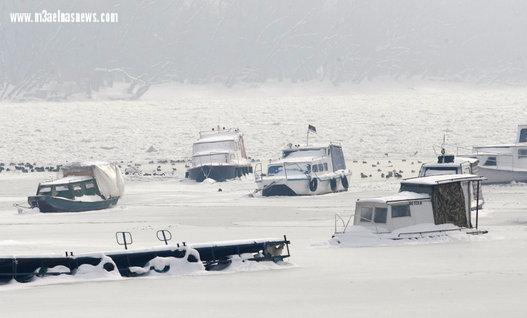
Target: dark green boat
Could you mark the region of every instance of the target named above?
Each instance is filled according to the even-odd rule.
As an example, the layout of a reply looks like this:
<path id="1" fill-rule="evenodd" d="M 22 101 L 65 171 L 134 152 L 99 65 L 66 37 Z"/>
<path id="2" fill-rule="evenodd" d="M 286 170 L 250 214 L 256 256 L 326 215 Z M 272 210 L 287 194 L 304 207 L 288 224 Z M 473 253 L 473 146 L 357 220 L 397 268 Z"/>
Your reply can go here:
<path id="1" fill-rule="evenodd" d="M 53 212 L 77 212 L 106 209 L 115 206 L 119 200 L 119 196 L 104 196 L 101 192 L 95 178 L 90 176 L 69 176 L 64 178 L 48 182 L 40 183 L 36 195 L 28 197 L 28 203 L 33 208 L 39 208 L 40 212 L 48 213 Z"/>

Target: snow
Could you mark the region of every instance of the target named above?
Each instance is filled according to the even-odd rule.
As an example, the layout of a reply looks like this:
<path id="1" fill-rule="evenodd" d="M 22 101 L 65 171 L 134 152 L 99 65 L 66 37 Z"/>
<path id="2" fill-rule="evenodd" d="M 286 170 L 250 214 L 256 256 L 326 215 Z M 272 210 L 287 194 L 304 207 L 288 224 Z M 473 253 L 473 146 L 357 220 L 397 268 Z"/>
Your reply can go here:
<path id="1" fill-rule="evenodd" d="M 113 275 L 89 277 L 96 268 L 86 269 L 85 279 L 62 275 L 37 279 L 34 283 L 0 286 L 0 305 L 3 317 L 79 317 L 162 317 L 168 314 L 193 317 L 271 316 L 302 317 L 341 316 L 372 317 L 525 317 L 527 286 L 527 212 L 527 185 L 520 183 L 484 186 L 485 207 L 480 213 L 480 227 L 489 231 L 486 235 L 474 236 L 463 234 L 463 239 L 408 241 L 390 246 L 338 248 L 328 243 L 334 230 L 334 214 L 353 215 L 357 198 L 388 195 L 398 191 L 401 179 L 381 178 L 381 173 L 401 169 L 405 177 L 417 176 L 421 162 L 436 161 L 431 145 L 440 143 L 444 130 L 448 128 L 450 142 L 466 146 L 510 141 L 518 120 L 527 117 L 527 90 L 523 88 L 387 88 L 371 91 L 342 87 L 337 94 L 287 96 L 283 94 L 240 95 L 186 94 L 182 97 L 158 98 L 149 93 L 148 99 L 136 101 L 5 104 L 2 108 L 3 141 L 0 145 L 1 162 L 31 162 L 55 164 L 90 159 L 139 164 L 144 171 L 161 159 L 176 159 L 191 156 L 191 145 L 198 131 L 222 123 L 241 127 L 250 157 L 266 159 L 277 153 L 277 145 L 293 139 L 304 140 L 307 122 L 317 126 L 318 134 L 310 137 L 331 140 L 341 139 L 350 170 L 354 171 L 348 192 L 308 197 L 274 197 L 248 196 L 256 188 L 252 175 L 224 183 L 194 183 L 183 179 L 184 163 L 174 165 L 175 175 L 160 177 L 138 175 L 126 177 L 127 195 L 112 209 L 82 213 L 54 214 L 18 214 L 12 203 L 23 202 L 34 192 L 39 181 L 53 177 L 53 173 L 0 172 L 0 255 L 81 253 L 123 250 L 114 241 L 116 231 L 130 231 L 133 235 L 132 249 L 146 249 L 160 244 L 155 235 L 158 229 L 169 229 L 175 238 L 168 244 L 209 242 L 287 236 L 291 241 L 291 257 L 285 265 L 270 263 L 250 263 L 234 258 L 234 266 L 223 272 L 125 279 Z M 159 152 L 145 152 L 152 144 Z M 322 104 L 325 114 L 318 116 Z M 360 178 L 362 172 L 373 177 Z"/>
<path id="2" fill-rule="evenodd" d="M 41 185 L 45 186 L 58 185 L 73 183 L 91 180 L 94 178 L 90 176 L 69 176 L 67 177 L 66 177 L 50 181 L 41 182 Z"/>
<path id="3" fill-rule="evenodd" d="M 360 197 L 359 202 L 368 202 L 385 204 L 390 202 L 393 201 L 402 201 L 419 200 L 430 199 L 430 195 L 426 194 L 417 193 L 413 192 L 403 191 L 392 195 L 375 198 L 361 198 Z"/>

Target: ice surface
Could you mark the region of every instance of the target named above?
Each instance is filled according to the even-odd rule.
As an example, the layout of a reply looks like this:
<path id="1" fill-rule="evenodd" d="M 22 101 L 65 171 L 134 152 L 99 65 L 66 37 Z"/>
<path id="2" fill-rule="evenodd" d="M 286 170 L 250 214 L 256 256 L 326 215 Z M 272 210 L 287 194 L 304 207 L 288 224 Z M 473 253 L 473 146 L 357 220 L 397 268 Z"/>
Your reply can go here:
<path id="1" fill-rule="evenodd" d="M 527 212 L 527 185 L 521 184 L 483 186 L 486 207 L 479 216 L 480 227 L 489 230 L 489 235 L 469 241 L 456 240 L 437 244 L 421 244 L 356 248 L 335 248 L 327 243 L 334 231 L 334 214 L 352 215 L 358 198 L 388 195 L 398 191 L 401 180 L 381 178 L 381 173 L 403 170 L 404 177 L 417 176 L 421 161 L 435 160 L 431 145 L 440 143 L 445 129 L 449 131 L 447 141 L 466 145 L 509 142 L 517 124 L 527 118 L 527 91 L 523 88 L 400 88 L 365 91 L 343 87 L 339 94 L 326 95 L 302 94 L 225 95 L 185 94 L 163 98 L 148 96 L 147 100 L 136 102 L 2 104 L 0 161 L 56 163 L 89 159 L 143 162 L 190 156 L 192 143 L 198 131 L 223 123 L 243 129 L 249 154 L 257 158 L 273 158 L 286 142 L 303 142 L 307 123 L 314 123 L 322 140 L 342 139 L 349 162 L 349 168 L 354 172 L 348 192 L 310 197 L 283 197 L 265 198 L 252 194 L 256 186 L 250 176 L 224 183 L 196 183 L 183 180 L 183 164 L 171 177 L 127 176 L 127 194 L 114 209 L 76 214 L 18 214 L 12 203 L 25 201 L 27 195 L 34 193 L 38 182 L 53 177 L 53 173 L 0 173 L 0 254 L 81 253 L 123 249 L 114 243 L 114 231 L 130 231 L 134 236 L 134 250 L 160 244 L 155 235 L 158 229 L 169 229 L 174 237 L 173 242 L 204 242 L 287 236 L 292 241 L 290 266 L 277 267 L 269 263 L 254 264 L 236 260 L 239 271 L 232 274 L 194 275 L 148 279 L 127 279 L 69 284 L 51 284 L 45 277 L 42 287 L 28 286 L 0 287 L 0 306 L 3 317 L 78 317 L 165 317 L 169 315 L 196 317 L 268 316 L 279 314 L 289 317 L 353 316 L 358 317 L 524 317 L 527 288 Z M 151 154 L 145 151 L 152 145 L 160 151 Z M 65 280 L 62 274 L 49 280 Z M 360 172 L 372 177 L 360 178 Z"/>

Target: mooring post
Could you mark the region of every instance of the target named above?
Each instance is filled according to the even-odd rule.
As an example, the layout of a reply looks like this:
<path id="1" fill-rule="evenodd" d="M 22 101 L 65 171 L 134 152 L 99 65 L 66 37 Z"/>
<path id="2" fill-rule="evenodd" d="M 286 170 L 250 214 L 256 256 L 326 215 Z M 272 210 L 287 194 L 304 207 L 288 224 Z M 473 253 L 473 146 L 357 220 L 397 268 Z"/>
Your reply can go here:
<path id="1" fill-rule="evenodd" d="M 480 189 L 480 185 L 481 181 L 477 181 L 477 186 L 476 203 L 476 230 L 478 229 L 479 213 L 479 201 Z"/>

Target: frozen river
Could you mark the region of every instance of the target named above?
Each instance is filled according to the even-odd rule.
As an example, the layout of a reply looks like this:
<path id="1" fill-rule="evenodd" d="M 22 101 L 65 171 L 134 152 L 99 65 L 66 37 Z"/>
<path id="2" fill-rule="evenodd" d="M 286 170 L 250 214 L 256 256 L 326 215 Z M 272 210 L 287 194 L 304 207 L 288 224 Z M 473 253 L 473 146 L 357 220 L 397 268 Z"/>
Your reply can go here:
<path id="1" fill-rule="evenodd" d="M 381 179 L 377 170 L 405 170 L 404 176 L 413 176 L 420 163 L 434 156 L 432 145 L 440 144 L 443 132 L 447 129 L 449 142 L 465 146 L 512 141 L 516 125 L 527 120 L 527 91 L 518 88 L 488 89 L 424 89 L 398 88 L 384 91 L 371 90 L 299 97 L 295 94 L 272 94 L 268 97 L 245 95 L 219 95 L 170 97 L 150 96 L 139 102 L 115 102 L 41 103 L 2 105 L 0 162 L 33 162 L 58 164 L 68 160 L 97 159 L 142 162 L 186 157 L 198 131 L 217 124 L 239 126 L 245 133 L 248 150 L 254 158 L 276 157 L 280 146 L 289 141 L 303 141 L 307 122 L 317 126 L 320 139 L 342 140 L 354 174 L 349 192 L 316 197 L 272 198 L 250 197 L 255 187 L 250 177 L 221 184 L 198 184 L 182 180 L 182 169 L 173 177 L 136 177 L 127 179 L 126 195 L 116 208 L 104 211 L 73 214 L 18 214 L 12 205 L 35 191 L 38 182 L 53 175 L 46 173 L 0 173 L 0 255 L 73 251 L 77 253 L 119 249 L 114 240 L 114 231 L 131 231 L 134 236 L 134 248 L 156 245 L 155 231 L 164 228 L 170 229 L 177 241 L 195 242 L 280 236 L 286 234 L 292 242 L 290 266 L 274 266 L 267 264 L 233 268 L 229 273 L 209 273 L 178 277 L 146 278 L 64 284 L 0 286 L 1 317 L 34 317 L 38 315 L 61 317 L 165 317 L 169 316 L 210 317 L 253 316 L 318 317 L 330 315 L 349 317 L 496 317 L 525 317 L 527 288 L 527 186 L 520 184 L 483 187 L 486 203 L 479 222 L 490 234 L 469 241 L 392 247 L 338 248 L 327 246 L 327 240 L 332 236 L 334 214 L 351 215 L 357 198 L 392 193 L 398 190 L 398 181 Z M 359 172 L 373 174 L 372 178 L 360 179 Z M 371 167 L 371 161 L 381 161 L 378 167 Z M 155 151 L 146 152 L 152 145 Z"/>

